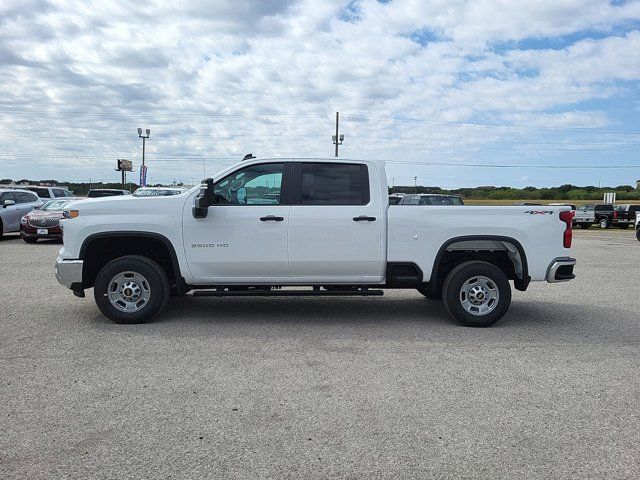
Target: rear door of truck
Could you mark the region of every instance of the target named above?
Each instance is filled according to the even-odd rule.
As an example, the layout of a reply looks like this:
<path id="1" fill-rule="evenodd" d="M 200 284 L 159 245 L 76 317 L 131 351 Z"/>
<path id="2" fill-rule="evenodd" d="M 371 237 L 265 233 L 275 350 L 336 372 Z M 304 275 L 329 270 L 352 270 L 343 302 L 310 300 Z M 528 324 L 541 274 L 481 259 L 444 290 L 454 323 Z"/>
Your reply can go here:
<path id="1" fill-rule="evenodd" d="M 383 205 L 376 166 L 367 162 L 295 161 L 293 172 L 292 203 L 290 211 L 288 237 L 289 263 L 293 279 L 299 281 L 338 283 L 374 283 L 383 281 L 386 257 L 386 200 Z"/>

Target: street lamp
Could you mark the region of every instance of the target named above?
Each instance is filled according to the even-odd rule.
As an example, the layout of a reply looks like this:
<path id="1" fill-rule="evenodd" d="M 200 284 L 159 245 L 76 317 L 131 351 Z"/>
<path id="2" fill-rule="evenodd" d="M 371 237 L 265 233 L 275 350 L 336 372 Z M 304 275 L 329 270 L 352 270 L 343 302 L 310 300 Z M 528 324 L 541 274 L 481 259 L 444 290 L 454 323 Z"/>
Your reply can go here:
<path id="1" fill-rule="evenodd" d="M 145 142 L 148 137 L 149 139 L 150 133 L 150 129 L 146 129 L 144 135 L 142 128 L 138 128 L 137 131 L 140 138 L 142 138 L 143 142 L 142 166 L 146 165 L 145 164 Z"/>

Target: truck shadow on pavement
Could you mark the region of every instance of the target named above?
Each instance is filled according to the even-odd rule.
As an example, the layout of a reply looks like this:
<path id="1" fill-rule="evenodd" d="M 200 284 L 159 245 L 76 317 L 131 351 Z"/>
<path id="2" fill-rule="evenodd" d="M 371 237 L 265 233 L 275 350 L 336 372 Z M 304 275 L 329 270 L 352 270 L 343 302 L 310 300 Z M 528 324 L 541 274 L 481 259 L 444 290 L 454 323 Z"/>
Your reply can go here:
<path id="1" fill-rule="evenodd" d="M 640 339 L 632 311 L 564 303 L 538 301 L 514 301 L 504 319 L 488 329 L 463 328 L 447 314 L 441 302 L 427 299 L 420 296 L 400 298 L 396 297 L 372 298 L 195 298 L 187 297 L 171 299 L 166 308 L 156 319 L 152 327 L 155 332 L 179 328 L 182 335 L 187 334 L 191 325 L 195 335 L 217 334 L 229 329 L 252 336 L 255 327 L 267 328 L 272 327 L 284 332 L 298 332 L 302 329 L 310 329 L 316 332 L 324 330 L 328 332 L 335 327 L 351 334 L 360 335 L 363 330 L 372 331 L 387 338 L 432 338 L 435 333 L 449 332 L 462 337 L 497 336 L 506 338 L 523 334 L 538 340 L 595 337 L 599 340 L 629 343 Z M 141 325 L 142 332 L 151 326 Z M 110 323 L 106 318 L 100 317 L 104 323 Z"/>

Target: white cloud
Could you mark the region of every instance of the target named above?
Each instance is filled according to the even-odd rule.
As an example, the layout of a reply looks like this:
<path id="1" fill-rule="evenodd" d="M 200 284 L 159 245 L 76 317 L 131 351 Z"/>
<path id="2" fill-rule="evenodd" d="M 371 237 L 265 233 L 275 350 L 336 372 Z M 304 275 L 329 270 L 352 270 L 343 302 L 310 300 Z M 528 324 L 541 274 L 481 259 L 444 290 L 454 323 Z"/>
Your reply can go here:
<path id="1" fill-rule="evenodd" d="M 0 177 L 48 176 L 82 178 L 110 171 L 115 157 L 139 158 L 138 126 L 150 126 L 149 161 L 158 178 L 199 176 L 199 162 L 185 161 L 176 169 L 169 157 L 238 157 L 249 151 L 262 155 L 330 155 L 333 111 L 344 112 L 345 155 L 411 159 L 506 161 L 544 156 L 549 145 L 559 147 L 554 155 L 574 162 L 576 155 L 561 153 L 570 146 L 589 145 L 579 133 L 474 125 L 482 122 L 564 127 L 626 127 L 607 102 L 636 94 L 640 75 L 640 1 L 630 1 L 618 6 L 595 0 L 563 0 L 530 2 L 397 0 L 387 4 L 366 0 L 357 4 L 357 15 L 345 15 L 345 1 L 189 2 L 182 9 L 169 2 L 20 2 L 2 2 L 0 9 L 0 77 Z M 570 35 L 560 47 L 545 48 L 545 38 Z M 615 149 L 621 142 L 609 135 L 591 142 L 599 147 L 608 141 Z M 517 42 L 533 38 L 538 42 L 535 50 Z M 79 169 L 59 170 L 60 158 Z M 398 173 L 421 167 L 396 166 Z M 587 104 L 595 101 L 606 102 L 598 107 Z M 398 122 L 399 118 L 422 120 Z"/>

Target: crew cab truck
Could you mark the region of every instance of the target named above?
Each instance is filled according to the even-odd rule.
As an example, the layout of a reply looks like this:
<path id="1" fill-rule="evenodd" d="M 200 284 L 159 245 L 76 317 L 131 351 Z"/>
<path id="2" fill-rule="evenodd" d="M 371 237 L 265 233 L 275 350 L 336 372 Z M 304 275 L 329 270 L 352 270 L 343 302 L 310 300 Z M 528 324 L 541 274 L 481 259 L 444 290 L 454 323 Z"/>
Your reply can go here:
<path id="1" fill-rule="evenodd" d="M 600 228 L 605 229 L 609 228 L 611 225 L 615 216 L 615 211 L 612 204 L 586 204 L 576 208 L 573 223 L 574 226 L 578 226 L 583 229 L 587 229 L 591 227 L 591 225 L 598 224 Z"/>
<path id="2" fill-rule="evenodd" d="M 181 195 L 148 198 L 114 197 L 83 201 L 69 205 L 63 221 L 64 243 L 54 266 L 58 281 L 82 298 L 86 289 L 93 288 L 96 303 L 105 316 L 118 323 L 148 322 L 162 310 L 170 295 L 182 295 L 193 290 L 193 296 L 373 296 L 382 295 L 385 289 L 416 289 L 428 298 L 441 298 L 448 312 L 463 325 L 485 327 L 495 323 L 506 313 L 511 301 L 511 280 L 516 289 L 525 291 L 531 281 L 563 282 L 574 278 L 575 259 L 570 257 L 572 215 L 568 207 L 406 206 L 402 208 L 389 208 L 384 162 L 364 160 L 289 159 L 252 159 L 236 164 Z"/>

